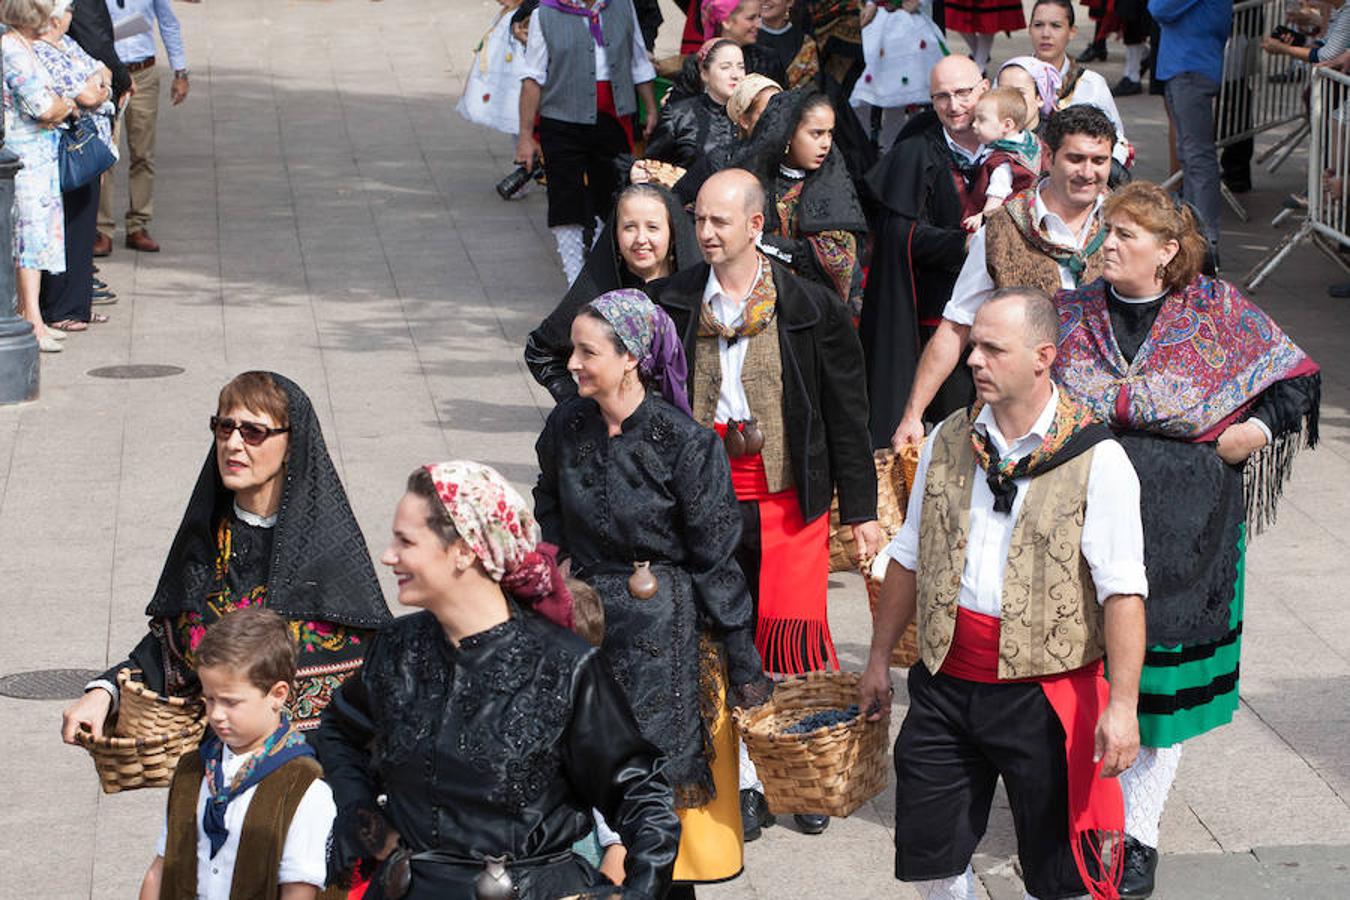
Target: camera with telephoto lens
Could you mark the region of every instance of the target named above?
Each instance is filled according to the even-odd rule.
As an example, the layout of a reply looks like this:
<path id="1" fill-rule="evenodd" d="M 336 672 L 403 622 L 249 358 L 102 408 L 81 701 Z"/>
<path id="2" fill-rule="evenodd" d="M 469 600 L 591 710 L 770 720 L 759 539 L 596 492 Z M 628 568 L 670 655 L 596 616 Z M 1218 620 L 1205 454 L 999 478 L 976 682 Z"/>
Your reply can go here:
<path id="1" fill-rule="evenodd" d="M 503 200 L 509 200 L 523 188 L 532 178 L 539 179 L 542 174 L 542 161 L 537 153 L 533 159 L 531 170 L 520 166 L 499 181 L 495 186 L 495 190 Z"/>

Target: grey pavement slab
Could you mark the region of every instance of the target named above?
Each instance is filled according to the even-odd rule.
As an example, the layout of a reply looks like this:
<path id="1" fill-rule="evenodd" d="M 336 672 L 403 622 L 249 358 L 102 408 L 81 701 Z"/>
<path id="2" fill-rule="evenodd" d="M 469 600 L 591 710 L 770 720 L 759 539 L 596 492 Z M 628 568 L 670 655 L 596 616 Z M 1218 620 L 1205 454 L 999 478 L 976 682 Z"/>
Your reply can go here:
<path id="1" fill-rule="evenodd" d="M 0 620 L 7 625 L 0 674 L 47 668 L 100 668 L 122 657 L 144 631 L 142 612 L 209 442 L 204 425 L 221 382 L 246 367 L 277 368 L 308 388 L 372 553 L 380 552 L 405 473 L 428 460 L 464 455 L 493 463 L 526 491 L 535 476 L 533 441 L 551 404 L 521 364 L 521 341 L 564 291 L 538 189 L 505 204 L 490 189 L 512 166 L 510 139 L 463 123 L 452 110 L 477 41 L 497 8 L 490 0 L 211 0 L 178 5 L 194 75 L 188 102 L 161 112 L 154 233 L 166 249 L 159 255 L 134 255 L 119 244 L 101 271 L 121 297 L 110 323 L 71 338 L 68 352 L 42 360 L 43 393 L 38 403 L 0 410 Z M 1231 725 L 1190 743 L 1163 824 L 1159 898 L 1344 897 L 1350 830 L 1350 715 L 1344 699 L 1350 686 L 1350 613 L 1342 599 L 1350 568 L 1346 534 L 1350 476 L 1350 306 L 1325 296 L 1326 284 L 1349 277 L 1312 249 L 1298 249 L 1256 296 L 1325 367 L 1322 447 L 1301 457 L 1275 527 L 1255 541 L 1250 552 L 1241 709 Z M 102 795 L 86 755 L 56 741 L 61 703 L 0 699 L 0 898 L 124 898 L 133 895 L 161 824 L 163 792 Z M 893 793 L 891 789 L 817 838 L 800 835 L 786 821 L 748 848 L 743 877 L 699 892 L 717 898 L 915 896 L 892 878 Z M 1225 267 L 1239 274 L 1283 236 L 1267 224 L 1307 163 L 1303 149 L 1275 176 L 1258 170 L 1249 223 L 1225 221 Z M 1021 897 L 1011 823 L 1001 793 L 975 865 L 989 897 Z M 870 635 L 865 593 L 856 575 L 832 578 L 831 621 L 845 667 L 861 666 Z M 1123 99 L 1119 105 L 1140 153 L 1139 177 L 1164 176 L 1166 123 L 1159 98 Z M 98 366 L 168 362 L 185 373 L 155 381 L 109 381 L 86 374 Z M 677 42 L 681 14 L 666 0 L 665 52 Z M 1021 37 L 997 40 L 996 60 L 1025 48 Z M 906 709 L 902 672 L 891 732 Z M 1117 77 L 1120 52 L 1115 44 L 1103 74 Z M 115 201 L 126 203 L 124 171 L 118 171 Z"/>

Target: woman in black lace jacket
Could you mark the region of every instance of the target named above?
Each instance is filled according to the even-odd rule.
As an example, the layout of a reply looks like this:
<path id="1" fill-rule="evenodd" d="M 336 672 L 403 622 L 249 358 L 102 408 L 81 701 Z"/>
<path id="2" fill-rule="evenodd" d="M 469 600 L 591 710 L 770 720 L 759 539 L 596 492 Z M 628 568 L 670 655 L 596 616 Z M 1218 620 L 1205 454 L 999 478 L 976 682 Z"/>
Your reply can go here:
<path id="1" fill-rule="evenodd" d="M 587 896 L 611 896 L 608 880 L 570 848 L 592 829 L 592 809 L 599 810 L 627 847 L 624 897 L 658 900 L 667 891 L 680 829 L 658 751 L 641 736 L 626 699 L 593 647 L 560 626 L 571 624 L 570 597 L 524 501 L 493 468 L 461 460 L 415 470 L 396 512 L 392 541 L 381 560 L 397 574 L 400 603 L 423 611 L 397 620 L 373 639 L 361 674 L 340 690 L 313 740 L 339 808 L 330 862 L 333 872 L 347 872 L 358 859 L 378 859 L 366 898 L 512 898 L 546 900 L 587 892 Z"/>
<path id="2" fill-rule="evenodd" d="M 647 144 L 645 157 L 664 161 L 688 169 L 704 156 L 712 156 L 724 166 L 737 142 L 737 128 L 726 112 L 726 102 L 746 73 L 743 51 L 733 40 L 722 38 L 708 42 L 696 56 L 703 89 L 698 95 L 670 101 L 663 108 L 655 130 Z"/>
<path id="3" fill-rule="evenodd" d="M 536 448 L 541 474 L 533 496 L 543 535 L 570 557 L 573 574 L 593 587 L 604 604 L 606 627 L 601 651 L 630 700 L 644 735 L 663 751 L 683 828 L 674 876 L 682 898 L 692 896 L 692 883 L 726 880 L 741 872 L 743 831 L 739 803 L 738 753 L 727 705 L 752 705 L 768 697 L 770 687 L 753 641 L 753 609 L 745 580 L 735 558 L 742 526 L 726 453 L 715 433 L 698 425 L 689 415 L 683 347 L 669 317 L 638 290 L 610 291 L 583 308 L 573 323 L 571 368 L 581 396 L 560 404 L 551 415 Z"/>

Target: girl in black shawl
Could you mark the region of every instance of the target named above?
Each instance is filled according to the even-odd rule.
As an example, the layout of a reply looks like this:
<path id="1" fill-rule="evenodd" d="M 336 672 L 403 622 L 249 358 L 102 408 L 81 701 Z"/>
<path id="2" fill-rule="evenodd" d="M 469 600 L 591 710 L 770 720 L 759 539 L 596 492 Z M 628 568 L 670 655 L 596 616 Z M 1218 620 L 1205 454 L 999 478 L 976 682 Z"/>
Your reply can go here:
<path id="1" fill-rule="evenodd" d="M 635 184 L 620 193 L 616 206 L 583 269 L 556 308 L 527 338 L 524 354 L 527 366 L 537 382 L 547 388 L 557 402 L 576 396 L 577 387 L 566 366 L 572 351 L 571 326 L 580 308 L 608 291 L 631 287 L 639 288 L 651 296 L 654 289 L 678 269 L 699 263 L 702 258 L 690 218 L 670 191 L 652 184 Z M 664 237 L 661 233 L 662 208 L 664 212 Z M 644 232 L 649 236 L 644 241 L 637 238 Z"/>
<path id="2" fill-rule="evenodd" d="M 196 693 L 195 650 L 207 627 L 234 610 L 258 604 L 285 617 L 298 644 L 300 665 L 290 713 L 298 729 L 313 728 L 336 688 L 360 666 L 371 632 L 390 620 L 363 538 L 330 458 L 309 398 L 291 380 L 269 372 L 244 372 L 222 388 L 216 415 L 211 417 L 213 441 L 148 608 L 151 628 L 126 659 L 86 687 L 84 696 L 65 710 L 62 737 L 71 744 L 81 727 L 98 736 L 117 699 L 116 673 L 123 667 L 140 670 L 142 683 L 158 693 L 180 696 Z"/>
<path id="3" fill-rule="evenodd" d="M 867 226 L 849 171 L 833 139 L 836 118 L 833 105 L 827 96 L 818 92 L 790 91 L 771 97 L 748 142 L 732 165 L 749 170 L 758 177 L 766 192 L 763 248 L 802 276 L 832 288 L 849 307 L 856 321 L 861 309 L 862 272 L 859 256 Z"/>

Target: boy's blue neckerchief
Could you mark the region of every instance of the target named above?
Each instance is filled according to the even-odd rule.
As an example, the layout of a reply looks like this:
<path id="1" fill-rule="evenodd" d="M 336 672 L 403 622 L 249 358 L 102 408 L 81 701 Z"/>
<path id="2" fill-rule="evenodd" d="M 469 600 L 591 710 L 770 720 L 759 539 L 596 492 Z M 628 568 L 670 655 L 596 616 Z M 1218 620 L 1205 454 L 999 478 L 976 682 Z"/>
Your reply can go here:
<path id="1" fill-rule="evenodd" d="M 283 711 L 280 726 L 265 741 L 262 748 L 243 764 L 228 787 L 223 783 L 223 759 L 224 743 L 211 731 L 199 747 L 208 794 L 203 815 L 202 826 L 211 846 L 210 856 L 214 858 L 227 839 L 229 832 L 225 824 L 226 810 L 232 801 L 286 763 L 293 759 L 305 756 L 314 756 L 314 752 L 302 735 L 292 727 L 289 717 Z"/>

